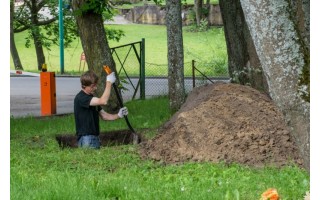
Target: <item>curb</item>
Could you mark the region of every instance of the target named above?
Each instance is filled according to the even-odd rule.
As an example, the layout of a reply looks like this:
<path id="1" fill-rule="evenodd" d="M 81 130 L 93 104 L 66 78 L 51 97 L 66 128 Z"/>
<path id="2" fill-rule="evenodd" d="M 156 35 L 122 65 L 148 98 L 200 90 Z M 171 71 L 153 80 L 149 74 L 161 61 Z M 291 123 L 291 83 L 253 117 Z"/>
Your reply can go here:
<path id="1" fill-rule="evenodd" d="M 40 77 L 40 73 L 24 72 L 26 71 L 18 70 L 10 70 L 10 77 Z M 76 78 L 81 76 L 78 75 L 59 75 L 55 74 L 56 77 L 67 77 Z"/>
<path id="2" fill-rule="evenodd" d="M 10 70 L 10 76 L 34 76 L 36 77 L 41 75 L 39 73 L 35 73 L 27 72 L 20 70 Z"/>

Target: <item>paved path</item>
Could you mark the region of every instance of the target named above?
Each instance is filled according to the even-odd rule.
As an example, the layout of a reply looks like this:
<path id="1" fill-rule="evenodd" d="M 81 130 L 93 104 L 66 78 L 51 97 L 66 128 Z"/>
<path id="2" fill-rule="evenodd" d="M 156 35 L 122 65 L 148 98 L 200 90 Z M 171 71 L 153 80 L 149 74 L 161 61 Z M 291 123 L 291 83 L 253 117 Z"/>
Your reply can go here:
<path id="1" fill-rule="evenodd" d="M 30 73 L 20 72 L 17 75 L 15 71 L 12 70 L 10 80 L 10 115 L 14 117 L 22 117 L 30 115 L 33 116 L 41 116 L 40 83 L 40 78 L 39 74 L 34 73 Z M 61 77 L 57 76 L 55 80 L 56 82 L 56 107 L 58 115 L 64 114 L 73 113 L 73 100 L 76 94 L 81 90 L 80 85 L 80 81 L 79 77 Z M 156 96 L 163 95 L 167 94 L 167 79 L 162 78 L 160 79 L 151 78 L 153 79 L 146 79 L 146 98 L 150 98 Z M 126 82 L 129 84 L 124 84 L 124 87 L 128 89 L 122 92 L 122 96 L 125 102 L 129 101 L 133 98 L 134 90 L 129 81 Z M 134 87 L 137 87 L 138 79 L 132 77 L 131 82 Z M 138 90 L 136 94 L 135 99 L 140 98 L 140 90 Z"/>
<path id="2" fill-rule="evenodd" d="M 40 78 L 39 74 L 22 72 L 22 74 L 16 74 L 15 71 L 11 71 L 10 84 L 10 116 L 17 117 L 22 117 L 30 115 L 33 116 L 41 116 L 40 85 Z M 56 76 L 56 103 L 57 115 L 73 113 L 73 98 L 80 90 L 80 81 L 79 77 L 74 77 Z M 146 78 L 145 83 L 145 97 L 148 99 L 156 96 L 168 94 L 168 82 L 166 78 Z M 130 101 L 133 96 L 134 90 L 130 84 L 124 84 L 124 87 L 128 89 L 121 94 L 125 102 Z M 192 89 L 192 79 L 185 79 L 185 86 L 186 92 L 190 92 Z M 136 87 L 138 80 L 137 78 L 131 78 L 132 84 Z M 138 89 L 135 99 L 140 98 L 140 92 Z"/>
<path id="3" fill-rule="evenodd" d="M 28 77 L 10 77 L 10 115 L 14 117 L 21 117 L 30 115 L 35 116 L 41 116 L 40 85 L 40 76 L 32 76 Z M 80 87 L 79 78 L 70 78 L 56 77 L 56 104 L 57 114 L 62 114 L 73 113 L 73 99 L 77 92 L 80 91 Z"/>
<path id="4" fill-rule="evenodd" d="M 25 76 L 19 77 L 15 76 L 10 78 L 10 115 L 16 117 L 21 117 L 30 115 L 35 116 L 41 116 L 40 83 L 40 76 Z M 79 77 L 56 77 L 56 102 L 57 114 L 64 114 L 73 113 L 73 99 L 76 94 L 80 91 L 80 82 Z M 146 98 L 151 98 L 155 96 L 164 95 L 168 93 L 167 83 L 167 79 L 151 78 L 153 79 L 146 79 Z M 128 89 L 122 92 L 122 96 L 125 102 L 131 100 L 134 94 L 134 90 L 130 84 L 124 84 L 124 87 Z M 132 83 L 136 88 L 138 80 L 137 78 L 130 79 Z M 140 89 L 136 94 L 135 99 L 140 98 Z"/>

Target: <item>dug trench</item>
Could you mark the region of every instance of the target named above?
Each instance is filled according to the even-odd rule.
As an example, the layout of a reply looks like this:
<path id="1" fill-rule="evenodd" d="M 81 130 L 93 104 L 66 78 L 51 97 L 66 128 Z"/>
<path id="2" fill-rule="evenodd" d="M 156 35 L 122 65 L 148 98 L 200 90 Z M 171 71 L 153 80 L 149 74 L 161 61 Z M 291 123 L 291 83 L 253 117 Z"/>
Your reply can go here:
<path id="1" fill-rule="evenodd" d="M 132 131 L 128 130 L 117 130 L 119 131 L 101 132 L 99 136 L 99 137 L 101 144 L 101 146 L 108 146 L 125 145 L 132 144 L 133 142 L 134 133 Z M 64 148 L 77 148 L 77 136 L 74 134 L 57 134 L 55 138 L 58 143 L 59 147 Z M 136 133 L 139 137 L 139 143 L 144 139 L 142 135 L 138 133 Z"/>

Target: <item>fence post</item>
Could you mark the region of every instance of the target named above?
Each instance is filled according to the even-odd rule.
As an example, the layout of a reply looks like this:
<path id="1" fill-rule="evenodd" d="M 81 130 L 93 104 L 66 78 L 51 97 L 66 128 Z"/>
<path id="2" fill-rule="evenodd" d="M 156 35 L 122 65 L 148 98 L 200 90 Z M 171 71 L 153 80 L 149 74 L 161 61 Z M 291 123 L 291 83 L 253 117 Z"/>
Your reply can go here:
<path id="1" fill-rule="evenodd" d="M 193 89 L 195 86 L 195 60 L 192 60 L 192 73 L 193 85 Z"/>
<path id="2" fill-rule="evenodd" d="M 145 99 L 145 40 L 146 39 L 142 38 L 140 49 L 140 60 L 141 58 L 140 67 L 140 99 Z"/>

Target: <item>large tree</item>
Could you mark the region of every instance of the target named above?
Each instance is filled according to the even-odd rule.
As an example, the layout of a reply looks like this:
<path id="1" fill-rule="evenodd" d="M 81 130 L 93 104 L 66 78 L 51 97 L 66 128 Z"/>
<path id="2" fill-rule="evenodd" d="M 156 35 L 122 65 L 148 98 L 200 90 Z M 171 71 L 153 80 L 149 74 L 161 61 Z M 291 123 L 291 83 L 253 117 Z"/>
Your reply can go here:
<path id="1" fill-rule="evenodd" d="M 284 114 L 287 123 L 291 129 L 291 132 L 295 138 L 303 158 L 306 169 L 310 169 L 309 137 L 310 127 L 310 118 L 309 89 L 310 85 L 309 80 L 309 71 L 310 67 L 309 60 L 309 54 L 308 33 L 310 21 L 309 16 L 309 10 L 310 2 L 303 0 L 292 1 L 286 0 L 266 0 L 262 1 L 250 0 L 240 0 L 244 15 L 263 70 L 266 77 L 269 88 L 269 94 L 276 104 Z M 298 17 L 294 17 L 296 14 L 293 9 L 301 11 L 302 20 Z M 297 21 L 301 22 L 299 27 Z M 296 8 L 292 6 L 296 4 Z"/>
<path id="2" fill-rule="evenodd" d="M 106 6 L 107 6 L 104 1 L 98 0 L 89 1 L 85 0 L 72 0 L 72 6 L 74 14 L 78 28 L 83 50 L 86 56 L 86 60 L 88 65 L 89 70 L 93 70 L 100 78 L 98 85 L 97 93 L 99 96 L 103 93 L 105 86 L 105 79 L 106 75 L 103 69 L 103 65 L 108 65 L 112 70 L 117 73 L 115 63 L 112 56 L 111 50 L 109 46 L 103 21 L 103 17 L 102 15 L 105 10 Z M 104 108 L 109 112 L 115 112 L 119 107 L 116 97 L 114 92 L 113 92 L 108 102 L 108 105 Z"/>
<path id="3" fill-rule="evenodd" d="M 177 111 L 185 101 L 184 75 L 184 63 L 183 44 L 182 29 L 181 6 L 181 0 L 166 0 L 166 15 L 167 37 L 168 59 L 168 78 L 169 92 L 170 108 L 171 112 Z"/>

